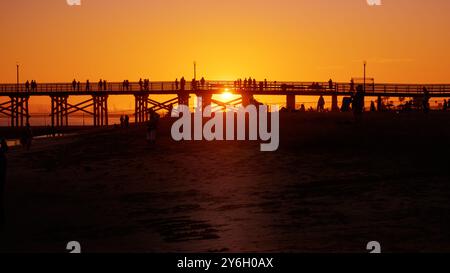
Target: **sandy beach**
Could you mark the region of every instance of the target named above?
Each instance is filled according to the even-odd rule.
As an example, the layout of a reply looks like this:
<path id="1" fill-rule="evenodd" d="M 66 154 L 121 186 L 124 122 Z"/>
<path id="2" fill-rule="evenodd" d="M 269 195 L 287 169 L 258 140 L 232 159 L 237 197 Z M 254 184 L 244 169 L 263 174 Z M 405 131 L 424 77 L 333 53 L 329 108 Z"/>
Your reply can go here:
<path id="1" fill-rule="evenodd" d="M 366 113 L 362 124 L 355 124 L 352 114 L 340 113 L 283 113 L 280 120 L 281 130 L 280 148 L 277 152 L 261 153 L 258 142 L 176 142 L 171 139 L 170 128 L 173 120 L 163 119 L 160 124 L 158 141 L 154 147 L 145 141 L 145 127 L 125 129 L 91 129 L 69 137 L 35 141 L 30 152 L 14 146 L 8 154 L 8 167 L 6 197 L 7 225 L 0 238 L 0 252 L 64 252 L 68 241 L 80 241 L 84 252 L 366 252 L 367 241 L 380 241 L 385 252 L 450 252 L 450 174 L 448 169 L 450 125 L 449 113 L 434 112 L 427 115 L 420 113 Z"/>

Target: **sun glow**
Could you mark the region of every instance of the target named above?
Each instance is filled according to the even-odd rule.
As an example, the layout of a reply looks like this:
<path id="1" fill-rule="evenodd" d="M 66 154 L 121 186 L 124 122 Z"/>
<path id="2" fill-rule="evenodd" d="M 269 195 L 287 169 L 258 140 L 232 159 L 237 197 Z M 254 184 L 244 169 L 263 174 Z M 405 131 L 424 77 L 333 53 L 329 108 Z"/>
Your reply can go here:
<path id="1" fill-rule="evenodd" d="M 232 99 L 233 95 L 229 90 L 230 89 L 225 89 L 223 93 L 221 95 L 221 100 L 228 101 Z"/>

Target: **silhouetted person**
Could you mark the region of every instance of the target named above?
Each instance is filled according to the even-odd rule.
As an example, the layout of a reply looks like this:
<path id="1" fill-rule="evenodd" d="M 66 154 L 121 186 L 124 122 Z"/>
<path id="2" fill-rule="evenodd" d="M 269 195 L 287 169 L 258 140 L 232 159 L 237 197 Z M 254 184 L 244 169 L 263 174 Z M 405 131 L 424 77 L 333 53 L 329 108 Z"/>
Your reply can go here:
<path id="1" fill-rule="evenodd" d="M 90 91 L 90 82 L 88 79 L 86 82 L 86 91 Z"/>
<path id="2" fill-rule="evenodd" d="M 186 86 L 186 81 L 184 77 L 182 77 L 180 81 L 180 87 L 181 91 L 184 91 Z"/>
<path id="3" fill-rule="evenodd" d="M 1 138 L 0 145 L 0 199 L 0 230 L 4 229 L 5 223 L 5 193 L 6 179 L 7 165 L 7 161 L 6 154 L 8 150 L 8 146 L 5 138 Z"/>
<path id="4" fill-rule="evenodd" d="M 120 118 L 120 127 L 123 128 L 125 127 L 125 119 L 123 115 L 121 115 Z"/>
<path id="5" fill-rule="evenodd" d="M 353 103 L 352 107 L 354 115 L 357 121 L 359 121 L 364 111 L 364 89 L 362 85 L 358 85 L 357 88 L 356 93 L 353 97 Z"/>
<path id="6" fill-rule="evenodd" d="M 30 82 L 27 80 L 25 84 L 26 90 L 28 93 L 30 90 Z"/>
<path id="7" fill-rule="evenodd" d="M 304 104 L 301 104 L 300 111 L 301 112 L 306 112 L 306 108 Z"/>
<path id="8" fill-rule="evenodd" d="M 77 86 L 77 91 L 80 91 L 81 89 L 81 83 L 82 82 L 78 81 Z"/>
<path id="9" fill-rule="evenodd" d="M 376 109 L 374 101 L 371 101 L 370 111 L 372 112 L 376 112 Z"/>
<path id="10" fill-rule="evenodd" d="M 37 89 L 37 84 L 35 80 L 32 80 L 31 83 L 31 89 L 32 91 L 36 91 Z"/>
<path id="11" fill-rule="evenodd" d="M 128 115 L 126 115 L 124 121 L 126 129 L 127 128 L 129 128 L 129 123 L 130 125 L 129 121 L 130 119 Z"/>
<path id="12" fill-rule="evenodd" d="M 140 91 L 144 90 L 143 89 L 143 82 L 142 78 L 140 78 L 139 83 Z"/>
<path id="13" fill-rule="evenodd" d="M 72 83 L 73 92 L 74 91 L 75 91 L 77 87 L 77 82 L 75 78 Z"/>
<path id="14" fill-rule="evenodd" d="M 267 79 L 264 79 L 264 86 L 266 90 L 268 88 L 268 84 Z"/>
<path id="15" fill-rule="evenodd" d="M 206 82 L 204 77 L 202 77 L 200 82 L 202 87 L 202 89 L 204 89 Z"/>
<path id="16" fill-rule="evenodd" d="M 331 78 L 328 83 L 329 85 L 329 89 L 332 90 L 333 90 L 333 82 Z"/>
<path id="17" fill-rule="evenodd" d="M 320 96 L 318 103 L 317 110 L 318 112 L 322 112 L 324 111 L 325 101 L 323 97 L 324 96 Z"/>
<path id="18" fill-rule="evenodd" d="M 20 141 L 23 148 L 27 150 L 27 151 L 30 150 L 33 138 L 33 134 L 32 129 L 29 123 L 27 123 L 22 134 Z"/>
<path id="19" fill-rule="evenodd" d="M 175 90 L 178 90 L 179 88 L 179 83 L 178 78 L 176 78 L 175 83 Z"/>
<path id="20" fill-rule="evenodd" d="M 353 92 L 355 91 L 355 84 L 353 79 L 351 79 L 350 86 L 350 91 Z"/>
<path id="21" fill-rule="evenodd" d="M 147 140 L 150 144 L 154 144 L 156 141 L 156 136 L 160 115 L 153 110 L 151 110 L 150 113 L 150 119 L 147 125 Z"/>
<path id="22" fill-rule="evenodd" d="M 383 111 L 383 104 L 381 96 L 378 96 L 377 101 L 377 110 L 379 111 Z"/>
<path id="23" fill-rule="evenodd" d="M 101 78 L 98 83 L 98 91 L 102 91 L 103 89 L 103 82 Z"/>

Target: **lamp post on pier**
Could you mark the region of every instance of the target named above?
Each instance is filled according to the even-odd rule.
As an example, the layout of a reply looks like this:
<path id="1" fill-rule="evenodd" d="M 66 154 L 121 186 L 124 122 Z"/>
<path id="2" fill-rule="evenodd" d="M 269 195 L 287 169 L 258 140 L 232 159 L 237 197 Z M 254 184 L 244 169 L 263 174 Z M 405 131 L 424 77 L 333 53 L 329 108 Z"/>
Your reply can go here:
<path id="1" fill-rule="evenodd" d="M 17 87 L 17 91 L 19 91 L 20 84 L 19 73 L 19 69 L 20 67 L 18 62 L 16 62 L 16 73 Z"/>

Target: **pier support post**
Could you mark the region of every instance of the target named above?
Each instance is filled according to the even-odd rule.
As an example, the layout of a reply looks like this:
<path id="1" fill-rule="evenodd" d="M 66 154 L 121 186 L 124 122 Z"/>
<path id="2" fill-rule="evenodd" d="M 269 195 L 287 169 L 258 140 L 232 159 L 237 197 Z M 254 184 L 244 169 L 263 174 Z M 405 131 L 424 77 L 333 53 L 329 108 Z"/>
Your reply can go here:
<path id="1" fill-rule="evenodd" d="M 108 126 L 108 105 L 107 101 L 108 99 L 108 95 L 93 95 L 93 113 L 94 127 L 107 126 Z"/>
<path id="2" fill-rule="evenodd" d="M 292 111 L 296 109 L 296 99 L 295 95 L 291 94 L 290 94 L 286 96 L 286 107 L 287 109 Z"/>
<path id="3" fill-rule="evenodd" d="M 68 126 L 68 97 L 67 95 L 64 95 L 60 96 L 51 96 L 51 123 L 52 127 L 59 127 Z"/>
<path id="4" fill-rule="evenodd" d="M 23 127 L 27 124 L 29 123 L 29 117 L 30 119 L 29 110 L 29 96 L 14 96 L 10 97 L 10 108 L 9 106 L 11 122 L 11 127 Z"/>
<path id="5" fill-rule="evenodd" d="M 246 107 L 251 104 L 253 104 L 254 100 L 254 98 L 252 94 L 249 94 L 244 92 L 243 94 L 242 92 L 242 104 L 245 108 Z"/>
<path id="6" fill-rule="evenodd" d="M 196 93 L 197 97 L 201 97 L 202 99 L 202 110 L 206 109 L 204 108 L 212 104 L 212 95 L 210 94 L 197 94 Z"/>
<path id="7" fill-rule="evenodd" d="M 336 93 L 332 95 L 332 112 L 339 112 L 340 110 L 338 104 L 338 97 Z"/>
<path id="8" fill-rule="evenodd" d="M 183 93 L 179 93 L 178 96 L 178 104 L 180 105 L 184 105 L 188 107 L 189 107 L 189 99 L 190 97 L 188 93 L 184 92 Z"/>
<path id="9" fill-rule="evenodd" d="M 138 94 L 140 95 L 135 95 L 135 122 L 136 126 L 137 124 L 145 122 L 149 120 L 148 105 L 148 101 L 149 95 L 147 94 Z"/>

